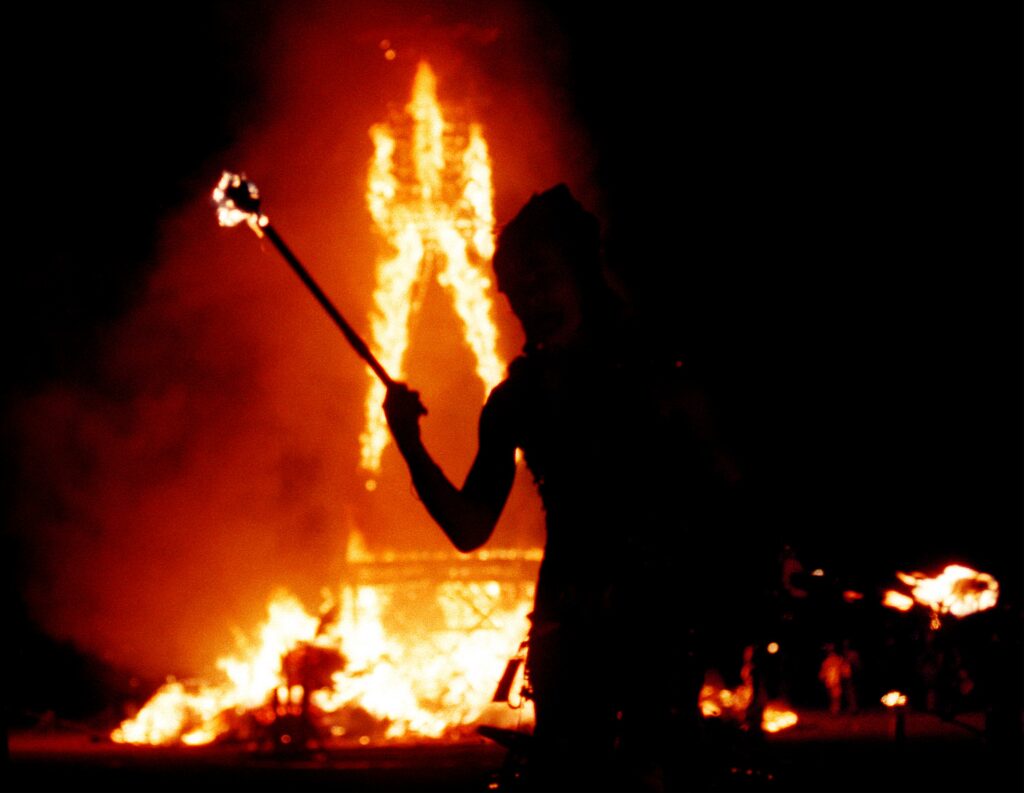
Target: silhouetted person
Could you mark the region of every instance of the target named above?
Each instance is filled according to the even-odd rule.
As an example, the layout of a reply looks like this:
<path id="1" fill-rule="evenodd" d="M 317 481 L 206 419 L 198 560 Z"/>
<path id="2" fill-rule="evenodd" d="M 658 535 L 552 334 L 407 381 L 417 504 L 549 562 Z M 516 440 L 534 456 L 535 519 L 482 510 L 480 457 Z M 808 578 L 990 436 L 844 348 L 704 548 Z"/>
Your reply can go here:
<path id="1" fill-rule="evenodd" d="M 834 715 L 840 713 L 842 708 L 842 686 L 844 662 L 842 656 L 836 652 L 835 644 L 829 643 L 825 645 L 825 656 L 820 666 L 818 674 L 819 679 L 825 687 L 829 702 L 829 712 Z"/>
<path id="2" fill-rule="evenodd" d="M 541 496 L 546 515 L 546 542 L 532 615 L 527 670 L 537 713 L 527 787 L 542 790 L 676 789 L 687 783 L 699 753 L 692 742 L 699 727 L 697 697 L 704 671 L 700 639 L 708 629 L 736 634 L 742 629 L 715 605 L 735 600 L 736 563 L 746 551 L 735 530 L 730 503 L 739 476 L 712 429 L 708 402 L 686 362 L 637 330 L 603 277 L 599 222 L 561 185 L 533 197 L 499 235 L 494 262 L 497 283 L 526 332 L 525 350 L 510 365 L 507 378 L 490 393 L 479 419 L 479 448 L 462 488 L 454 486 L 430 457 L 420 438 L 418 419 L 425 411 L 416 393 L 400 383 L 389 389 L 384 410 L 423 504 L 458 549 L 469 553 L 488 540 L 508 497 L 516 473 L 515 449 L 522 449 Z"/>

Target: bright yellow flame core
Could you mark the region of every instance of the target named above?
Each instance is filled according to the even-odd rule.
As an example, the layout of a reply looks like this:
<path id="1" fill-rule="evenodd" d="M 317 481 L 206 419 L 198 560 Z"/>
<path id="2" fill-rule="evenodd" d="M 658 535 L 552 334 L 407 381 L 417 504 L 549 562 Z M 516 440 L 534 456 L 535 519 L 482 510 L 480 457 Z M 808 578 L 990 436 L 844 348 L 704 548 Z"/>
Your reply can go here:
<path id="1" fill-rule="evenodd" d="M 329 614 L 337 601 L 334 621 L 309 614 L 292 594 L 280 590 L 269 600 L 267 618 L 255 643 L 239 637 L 240 654 L 217 661 L 224 678 L 219 684 L 169 681 L 152 696 L 134 718 L 126 720 L 110 734 L 115 743 L 201 745 L 230 732 L 238 714 L 264 712 L 274 701 L 298 703 L 302 696 L 301 686 L 290 685 L 282 668 L 282 658 L 301 643 L 336 651 L 345 659 L 343 669 L 332 674 L 330 686 L 310 692 L 310 701 L 324 719 L 324 734 L 340 734 L 329 721 L 349 708 L 360 708 L 384 724 L 383 738 L 440 738 L 455 727 L 475 722 L 485 710 L 509 658 L 513 656 L 528 631 L 533 582 L 457 580 L 435 585 L 436 600 L 416 603 L 421 612 L 410 614 L 406 583 L 346 586 L 337 600 L 327 595 L 320 614 Z M 507 552 L 518 560 L 533 561 L 535 551 Z M 481 556 L 479 561 L 493 563 L 493 557 Z"/>
<path id="2" fill-rule="evenodd" d="M 378 263 L 371 328 L 373 352 L 396 380 L 405 377 L 404 361 L 409 342 L 409 322 L 423 298 L 422 284 L 436 267 L 438 282 L 452 292 L 455 311 L 462 322 L 465 339 L 476 360 L 476 372 L 488 393 L 504 377 L 505 363 L 497 353 L 497 331 L 492 317 L 491 282 L 484 271 L 494 252 L 493 186 L 488 149 L 479 124 L 448 124 L 437 98 L 437 79 L 427 63 L 419 63 L 410 100 L 401 116 L 370 128 L 374 149 L 368 172 L 366 200 L 372 219 L 389 252 Z M 385 387 L 374 378 L 365 402 L 366 424 L 360 436 L 360 465 L 365 471 L 379 472 L 382 453 L 390 438 L 381 407 Z"/>
<path id="3" fill-rule="evenodd" d="M 882 704 L 889 708 L 905 706 L 907 702 L 907 696 L 898 691 L 894 690 L 885 694 L 881 699 Z"/>
<path id="4" fill-rule="evenodd" d="M 989 574 L 979 572 L 962 565 L 948 565 L 938 576 L 931 578 L 919 573 L 908 574 L 897 571 L 897 576 L 903 583 L 912 588 L 911 595 L 915 601 L 930 608 L 936 614 L 950 614 L 961 617 L 994 607 L 998 601 L 999 583 Z M 887 591 L 885 604 L 897 608 L 901 606 L 889 602 L 889 595 Z"/>

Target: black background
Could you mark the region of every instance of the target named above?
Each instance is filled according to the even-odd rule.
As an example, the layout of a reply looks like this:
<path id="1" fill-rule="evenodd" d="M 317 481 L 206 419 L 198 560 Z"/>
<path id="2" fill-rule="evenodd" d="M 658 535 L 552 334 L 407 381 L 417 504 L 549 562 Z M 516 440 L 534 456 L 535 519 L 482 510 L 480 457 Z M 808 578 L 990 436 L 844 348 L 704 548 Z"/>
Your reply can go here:
<path id="1" fill-rule="evenodd" d="M 625 276 L 723 387 L 720 405 L 735 423 L 738 443 L 767 493 L 786 493 L 773 518 L 796 532 L 809 555 L 853 568 L 881 555 L 921 566 L 961 554 L 1020 573 L 1021 312 L 1019 20 L 963 8 L 781 5 L 683 12 L 681 17 L 603 13 L 561 16 L 575 51 L 576 98 L 603 155 L 601 170 L 613 207 L 612 253 Z M 671 152 L 655 174 L 638 167 L 653 138 Z M 628 118 L 654 118 L 653 130 L 622 123 Z"/>

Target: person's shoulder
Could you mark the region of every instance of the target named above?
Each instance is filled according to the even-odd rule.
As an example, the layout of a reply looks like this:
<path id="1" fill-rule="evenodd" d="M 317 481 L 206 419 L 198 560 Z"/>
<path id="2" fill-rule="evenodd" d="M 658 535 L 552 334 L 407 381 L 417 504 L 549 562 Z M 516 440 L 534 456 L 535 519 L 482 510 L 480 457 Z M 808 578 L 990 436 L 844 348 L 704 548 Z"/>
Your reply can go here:
<path id="1" fill-rule="evenodd" d="M 521 353 L 510 362 L 507 368 L 507 374 L 506 379 L 499 386 L 505 386 L 510 383 L 514 385 L 530 374 L 532 367 L 532 360 L 529 355 L 525 353 Z"/>
<path id="2" fill-rule="evenodd" d="M 485 409 L 491 412 L 500 411 L 510 408 L 521 396 L 525 383 L 530 376 L 531 363 L 524 353 L 511 361 L 507 368 L 506 377 L 490 391 L 485 404 Z"/>
<path id="3" fill-rule="evenodd" d="M 480 414 L 480 431 L 493 438 L 496 433 L 500 435 L 511 433 L 510 437 L 515 444 L 522 422 L 525 388 L 523 370 L 526 363 L 517 358 L 509 365 L 506 378 L 491 389 Z"/>

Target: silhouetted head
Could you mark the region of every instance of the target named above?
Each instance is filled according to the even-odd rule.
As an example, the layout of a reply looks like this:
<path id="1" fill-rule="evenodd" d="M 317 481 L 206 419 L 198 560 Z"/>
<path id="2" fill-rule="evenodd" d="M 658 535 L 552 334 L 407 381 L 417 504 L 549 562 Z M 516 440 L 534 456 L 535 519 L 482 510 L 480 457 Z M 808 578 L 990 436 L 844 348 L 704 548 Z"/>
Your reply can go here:
<path id="1" fill-rule="evenodd" d="M 493 263 L 498 289 L 506 295 L 513 310 L 523 325 L 528 345 L 563 345 L 574 337 L 600 301 L 599 296 L 609 291 L 603 279 L 600 251 L 600 225 L 596 217 L 584 209 L 563 183 L 544 192 L 535 194 L 499 234 Z"/>

